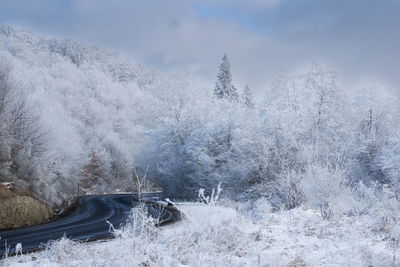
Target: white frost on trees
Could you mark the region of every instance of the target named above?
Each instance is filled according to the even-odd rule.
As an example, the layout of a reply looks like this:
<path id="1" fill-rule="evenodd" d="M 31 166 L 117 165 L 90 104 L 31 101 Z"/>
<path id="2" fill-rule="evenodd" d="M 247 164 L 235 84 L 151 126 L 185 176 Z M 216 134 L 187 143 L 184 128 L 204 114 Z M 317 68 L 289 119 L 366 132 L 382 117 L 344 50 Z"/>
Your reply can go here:
<path id="1" fill-rule="evenodd" d="M 378 100 L 381 89 L 370 95 L 364 90 L 358 98 L 345 94 L 334 72 L 314 66 L 310 72 L 301 76 L 281 76 L 272 89 L 265 104 L 250 109 L 251 91 L 247 87 L 239 102 L 237 91 L 232 82 L 229 60 L 225 55 L 219 71 L 214 94 L 176 77 L 172 79 L 155 71 L 131 64 L 91 46 L 54 38 L 45 38 L 16 29 L 0 28 L 0 52 L 7 56 L 13 64 L 10 81 L 0 63 L 0 176 L 27 177 L 26 183 L 41 187 L 47 184 L 54 192 L 49 198 L 63 199 L 75 194 L 81 173 L 99 183 L 98 191 L 111 192 L 115 189 L 131 187 L 131 171 L 134 161 L 139 175 L 145 173 L 148 165 L 148 178 L 164 188 L 166 193 L 175 198 L 193 198 L 198 188 L 213 188 L 221 181 L 224 185 L 224 196 L 242 199 L 264 196 L 276 207 L 294 208 L 305 203 L 323 209 L 323 217 L 329 217 L 342 208 L 335 204 L 359 183 L 377 183 L 400 195 L 400 135 L 397 130 L 400 120 L 399 112 L 386 99 Z M 46 133 L 46 145 L 42 146 L 31 135 L 36 128 L 35 120 L 29 116 L 20 116 L 31 110 L 15 102 L 4 110 L 2 98 L 9 97 L 7 85 L 14 94 L 16 87 L 29 90 L 26 102 L 40 112 L 40 120 Z M 38 176 L 28 166 L 42 166 Z M 14 118 L 30 123 L 9 123 Z M 96 155 L 97 159 L 91 162 L 90 155 Z M 34 158 L 42 164 L 32 164 Z M 33 182 L 32 177 L 42 177 Z"/>
<path id="2" fill-rule="evenodd" d="M 217 77 L 216 85 L 214 91 L 215 96 L 219 99 L 225 99 L 231 101 L 238 101 L 239 97 L 237 90 L 234 85 L 233 85 L 231 72 L 230 67 L 230 62 L 226 54 L 223 57 L 222 62 L 219 68 L 219 71 Z"/>
<path id="3" fill-rule="evenodd" d="M 246 85 L 241 96 L 241 102 L 247 107 L 251 109 L 255 108 L 254 107 L 254 102 L 253 95 L 248 85 Z"/>
<path id="4" fill-rule="evenodd" d="M 43 131 L 40 127 L 40 123 L 33 110 L 27 103 L 24 92 L 20 89 L 12 76 L 12 72 L 13 68 L 12 59 L 5 54 L 0 54 L 0 181 L 11 181 L 17 184 L 38 184 L 38 170 L 41 164 L 39 159 L 43 151 L 45 141 Z"/>

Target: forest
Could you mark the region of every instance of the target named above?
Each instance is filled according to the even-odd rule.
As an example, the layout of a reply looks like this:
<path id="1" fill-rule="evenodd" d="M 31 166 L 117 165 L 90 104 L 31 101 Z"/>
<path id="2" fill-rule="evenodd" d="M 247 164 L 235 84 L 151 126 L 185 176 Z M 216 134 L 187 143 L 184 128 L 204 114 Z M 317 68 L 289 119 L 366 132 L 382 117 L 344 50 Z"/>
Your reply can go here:
<path id="1" fill-rule="evenodd" d="M 317 64 L 310 66 L 308 72 L 301 75 L 282 72 L 256 101 L 251 88 L 234 86 L 234 69 L 227 55 L 222 58 L 214 88 L 205 88 L 193 82 L 190 73 L 164 74 L 156 70 L 126 61 L 114 54 L 93 46 L 70 40 L 37 35 L 11 26 L 0 26 L 0 180 L 27 186 L 41 199 L 53 205 L 77 195 L 135 190 L 131 179 L 137 172 L 165 191 L 171 199 L 196 200 L 199 189 L 211 190 L 221 183 L 224 197 L 237 201 L 253 201 L 261 198 L 266 199 L 275 210 L 288 210 L 304 205 L 318 209 L 322 217 L 327 219 L 344 214 L 351 215 L 398 210 L 400 193 L 400 120 L 397 95 L 376 83 L 370 82 L 355 88 L 343 87 L 338 73 Z M 398 220 L 394 212 L 392 220 Z"/>

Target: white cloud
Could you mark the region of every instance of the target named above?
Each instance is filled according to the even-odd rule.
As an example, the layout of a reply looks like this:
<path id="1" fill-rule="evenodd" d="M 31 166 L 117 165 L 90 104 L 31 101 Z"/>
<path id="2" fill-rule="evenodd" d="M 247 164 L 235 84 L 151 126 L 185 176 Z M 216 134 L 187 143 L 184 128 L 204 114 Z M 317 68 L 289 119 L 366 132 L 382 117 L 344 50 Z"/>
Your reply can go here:
<path id="1" fill-rule="evenodd" d="M 228 52 L 231 57 L 234 79 L 240 85 L 247 83 L 252 87 L 260 90 L 275 77 L 281 68 L 297 69 L 316 61 L 334 67 L 349 81 L 375 76 L 395 84 L 399 83 L 400 79 L 397 75 L 400 39 L 396 33 L 400 20 L 395 12 L 400 4 L 393 0 L 382 3 L 370 0 L 335 1 L 330 2 L 313 0 L 305 1 L 271 0 L 217 0 L 213 1 L 177 0 L 164 1 L 160 0 L 133 1 L 123 0 L 110 1 L 76 0 L 69 2 L 58 0 L 44 0 L 36 5 L 44 8 L 32 11 L 21 4 L 21 0 L 7 0 L 0 4 L 0 23 L 10 22 L 40 32 L 79 39 L 110 48 L 142 63 L 152 65 L 165 71 L 173 71 L 188 67 L 212 85 L 222 53 Z M 195 10 L 200 6 L 214 15 L 204 17 Z"/>

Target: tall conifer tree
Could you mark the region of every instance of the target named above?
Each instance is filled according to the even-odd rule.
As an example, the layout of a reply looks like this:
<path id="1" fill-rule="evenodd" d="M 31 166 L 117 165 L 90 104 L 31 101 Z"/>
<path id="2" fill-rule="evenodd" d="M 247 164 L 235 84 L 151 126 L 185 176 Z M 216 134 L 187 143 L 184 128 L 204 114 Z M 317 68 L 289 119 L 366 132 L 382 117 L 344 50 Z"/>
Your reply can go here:
<path id="1" fill-rule="evenodd" d="M 230 67 L 230 63 L 228 58 L 226 54 L 225 54 L 221 63 L 217 77 L 216 85 L 214 91 L 215 96 L 219 99 L 226 99 L 232 101 L 238 101 L 239 96 L 236 88 L 235 87 L 232 82 L 232 77 Z"/>
<path id="2" fill-rule="evenodd" d="M 253 96 L 248 85 L 246 85 L 243 92 L 241 96 L 242 100 L 242 103 L 248 107 L 249 108 L 254 108 Z"/>

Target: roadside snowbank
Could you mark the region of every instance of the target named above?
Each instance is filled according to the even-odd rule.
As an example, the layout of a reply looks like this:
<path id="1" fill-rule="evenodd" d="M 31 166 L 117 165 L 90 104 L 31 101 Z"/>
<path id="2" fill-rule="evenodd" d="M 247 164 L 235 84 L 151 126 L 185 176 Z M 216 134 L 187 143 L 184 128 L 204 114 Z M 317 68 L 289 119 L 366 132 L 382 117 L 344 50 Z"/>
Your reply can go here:
<path id="1" fill-rule="evenodd" d="M 43 252 L 4 259 L 1 263 L 7 266 L 399 266 L 400 250 L 389 238 L 390 234 L 388 228 L 379 228 L 369 216 L 341 217 L 327 221 L 322 219 L 318 211 L 304 208 L 298 208 L 288 211 L 272 212 L 266 202 L 260 200 L 255 203 L 240 204 L 227 202 L 216 205 L 208 205 L 197 203 L 183 203 L 179 205 L 185 216 L 184 220 L 175 224 L 159 228 L 153 227 L 148 218 L 136 210 L 134 219 L 135 223 L 131 223 L 122 231 L 117 233 L 117 238 L 111 241 L 82 244 L 65 239 L 54 243 Z"/>

